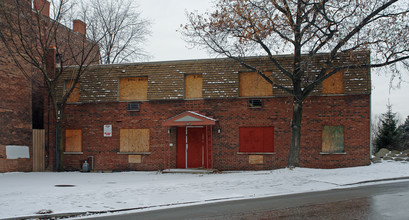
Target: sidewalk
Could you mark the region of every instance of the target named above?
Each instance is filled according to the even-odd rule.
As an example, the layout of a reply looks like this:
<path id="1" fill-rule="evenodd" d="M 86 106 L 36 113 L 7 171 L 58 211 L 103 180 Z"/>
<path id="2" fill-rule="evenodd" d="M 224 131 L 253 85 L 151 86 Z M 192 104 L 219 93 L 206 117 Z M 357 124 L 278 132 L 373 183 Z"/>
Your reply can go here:
<path id="1" fill-rule="evenodd" d="M 252 198 L 317 191 L 351 187 L 364 183 L 369 183 L 409 179 L 409 163 L 401 162 L 385 162 L 369 166 L 326 170 L 318 169 L 297 168 L 293 170 L 285 169 L 266 171 L 224 172 L 216 174 L 164 174 L 157 172 L 90 173 L 69 172 L 61 173 L 6 173 L 0 174 L 0 219 L 25 217 L 46 218 L 63 216 L 68 217 L 83 215 L 131 211 L 133 212 L 212 202 L 216 201 Z M 45 214 L 35 214 L 40 212 Z"/>

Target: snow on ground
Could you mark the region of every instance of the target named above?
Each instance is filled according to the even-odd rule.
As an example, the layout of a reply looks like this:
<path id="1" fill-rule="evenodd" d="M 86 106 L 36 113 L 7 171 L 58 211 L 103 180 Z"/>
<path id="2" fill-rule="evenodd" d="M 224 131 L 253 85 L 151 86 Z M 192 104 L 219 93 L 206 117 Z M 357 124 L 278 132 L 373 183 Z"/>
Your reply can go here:
<path id="1" fill-rule="evenodd" d="M 325 190 L 346 187 L 345 184 L 388 178 L 409 177 L 409 163 L 399 162 L 385 162 L 362 167 L 334 169 L 309 169 L 305 168 L 283 169 L 264 171 L 225 172 L 217 174 L 162 174 L 158 172 L 88 173 L 73 172 L 53 173 L 0 173 L 0 218 L 8 218 L 22 216 L 31 216 L 42 210 L 51 210 L 53 214 L 62 213 L 111 210 L 144 207 L 167 207 L 185 203 L 191 204 L 232 199 L 239 199 L 269 196 Z M 56 187 L 56 185 L 73 185 L 73 187 Z"/>

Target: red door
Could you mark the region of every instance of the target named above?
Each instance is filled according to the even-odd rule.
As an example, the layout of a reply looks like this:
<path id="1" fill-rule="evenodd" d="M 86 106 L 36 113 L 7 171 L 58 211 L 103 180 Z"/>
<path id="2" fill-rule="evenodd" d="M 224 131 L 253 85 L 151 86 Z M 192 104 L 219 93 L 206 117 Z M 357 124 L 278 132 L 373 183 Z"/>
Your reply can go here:
<path id="1" fill-rule="evenodd" d="M 205 127 L 187 127 L 187 137 L 186 134 L 186 127 L 178 127 L 177 132 L 177 168 L 200 168 L 206 167 L 205 166 L 206 151 L 205 146 Z M 187 157 L 187 167 L 186 166 L 186 155 Z M 186 144 L 186 136 L 187 138 L 187 147 Z"/>

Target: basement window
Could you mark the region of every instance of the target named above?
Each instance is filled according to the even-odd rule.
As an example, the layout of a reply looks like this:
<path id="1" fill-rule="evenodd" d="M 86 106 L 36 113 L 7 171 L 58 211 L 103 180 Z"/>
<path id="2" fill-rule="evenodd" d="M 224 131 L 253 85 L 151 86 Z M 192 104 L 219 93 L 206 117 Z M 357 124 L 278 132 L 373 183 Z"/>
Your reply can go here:
<path id="1" fill-rule="evenodd" d="M 248 107 L 251 108 L 262 108 L 263 104 L 262 99 L 249 99 L 248 102 Z"/>

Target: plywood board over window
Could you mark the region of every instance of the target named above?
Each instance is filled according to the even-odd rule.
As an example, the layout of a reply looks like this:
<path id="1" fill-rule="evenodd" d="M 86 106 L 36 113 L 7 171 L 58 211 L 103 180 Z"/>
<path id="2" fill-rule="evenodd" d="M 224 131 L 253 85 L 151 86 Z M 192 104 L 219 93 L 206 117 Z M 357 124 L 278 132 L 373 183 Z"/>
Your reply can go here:
<path id="1" fill-rule="evenodd" d="M 120 129 L 120 152 L 149 152 L 150 136 L 150 134 L 149 129 Z"/>
<path id="2" fill-rule="evenodd" d="M 65 152 L 82 152 L 82 131 L 79 129 L 66 129 L 65 132 Z"/>
<path id="3" fill-rule="evenodd" d="M 343 94 L 344 92 L 344 72 L 345 71 L 341 70 L 331 76 L 323 81 L 322 86 L 322 90 L 323 94 Z"/>
<path id="4" fill-rule="evenodd" d="M 120 81 L 120 100 L 123 101 L 147 100 L 148 81 L 148 77 L 129 77 L 125 78 L 121 78 Z"/>
<path id="5" fill-rule="evenodd" d="M 344 153 L 344 126 L 323 126 L 322 131 L 322 152 L 325 153 Z"/>
<path id="6" fill-rule="evenodd" d="M 239 78 L 239 96 L 242 97 L 253 97 L 272 96 L 273 94 L 273 89 L 272 85 L 256 72 L 247 72 L 245 73 L 240 73 Z M 270 72 L 265 72 L 266 77 L 267 76 L 271 76 L 273 74 Z"/>
<path id="7" fill-rule="evenodd" d="M 185 99 L 189 99 L 202 98 L 202 86 L 203 78 L 201 74 L 186 74 L 185 77 Z"/>
<path id="8" fill-rule="evenodd" d="M 79 97 L 80 87 L 79 83 L 76 83 L 74 88 L 73 88 L 72 92 L 69 97 L 68 96 L 67 102 L 79 102 Z M 73 80 L 67 80 L 66 82 L 65 80 L 64 93 L 64 94 L 68 92 L 71 88 L 73 84 Z"/>
<path id="9" fill-rule="evenodd" d="M 263 161 L 263 155 L 249 155 L 249 164 L 261 164 L 265 163 Z"/>

